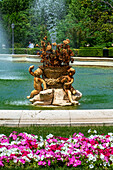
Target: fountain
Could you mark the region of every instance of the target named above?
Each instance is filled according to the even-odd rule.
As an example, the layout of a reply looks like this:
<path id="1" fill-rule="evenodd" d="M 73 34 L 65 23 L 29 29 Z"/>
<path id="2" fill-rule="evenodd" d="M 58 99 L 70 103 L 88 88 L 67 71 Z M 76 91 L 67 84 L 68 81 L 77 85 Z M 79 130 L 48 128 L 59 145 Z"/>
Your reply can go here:
<path id="1" fill-rule="evenodd" d="M 6 60 L 4 59 L 9 60 L 10 59 L 11 61 L 11 55 L 9 53 L 9 48 L 7 35 L 4 29 L 3 30 L 1 15 L 0 16 L 0 60 Z"/>
<path id="2" fill-rule="evenodd" d="M 82 98 L 80 100 L 80 105 L 76 105 L 77 103 L 75 105 L 70 102 L 69 103 L 68 94 L 64 91 L 65 89 L 64 84 L 62 79 L 62 75 L 61 73 L 60 77 L 51 78 L 57 81 L 54 85 L 55 81 L 50 80 L 52 79 L 47 75 L 45 75 L 52 72 L 51 76 L 52 75 L 56 75 L 56 71 L 54 72 L 53 73 L 52 67 L 47 70 L 47 68 L 44 64 L 41 68 L 39 64 L 39 67 L 41 71 L 36 71 L 41 73 L 37 76 L 41 76 L 39 75 L 42 74 L 42 81 L 44 80 L 46 83 L 46 87 L 43 82 L 42 84 L 43 84 L 42 88 L 44 89 L 40 91 L 43 95 L 45 98 L 45 91 L 51 91 L 50 96 L 51 97 L 52 96 L 54 92 L 58 91 L 59 89 L 64 93 L 66 98 L 64 99 L 68 100 L 69 105 L 64 107 L 55 107 L 55 111 L 57 109 L 62 109 L 66 110 L 67 109 L 71 110 L 82 109 L 80 110 L 87 109 L 113 109 L 113 101 L 112 103 L 113 95 L 113 68 L 83 67 L 73 66 L 72 72 L 76 71 L 76 78 L 74 73 L 72 78 L 76 79 L 77 80 L 73 82 L 73 86 L 80 90 L 83 94 Z M 35 105 L 37 101 L 32 101 L 33 97 L 30 99 L 31 101 L 27 100 L 26 97 L 32 89 L 33 83 L 32 79 L 33 77 L 29 74 L 27 72 L 27 68 L 31 67 L 30 68 L 30 73 L 32 72 L 33 66 L 29 66 L 32 64 L 25 62 L 18 62 L 6 61 L 7 56 L 6 54 L 3 61 L 0 61 L 1 65 L 0 70 L 0 87 L 1 91 L 0 96 L 0 110 L 33 110 L 37 110 L 44 109 L 44 107 L 40 107 L 40 104 L 35 107 L 29 103 L 31 103 L 31 102 Z M 63 76 L 68 76 L 69 65 L 64 66 L 68 68 Z M 3 31 L 1 23 L 0 24 L 0 36 L 3 35 Z M 57 73 L 61 70 L 63 70 L 61 66 L 59 70 L 55 66 Z M 32 63 L 34 64 L 34 68 L 37 68 L 37 63 Z M 54 39 L 52 42 L 56 41 L 56 35 Z M 54 107 L 49 108 L 50 109 L 54 110 Z M 39 0 L 37 3 L 42 1 L 43 0 Z M 45 3 L 50 1 L 46 0 L 48 1 L 44 1 Z M 50 28 L 48 23 L 48 29 Z M 60 98 L 63 95 L 59 95 Z M 48 108 L 46 107 L 45 107 L 46 111 Z M 45 12 L 45 18 L 46 16 L 47 12 L 46 14 Z M 34 71 L 33 75 L 36 72 Z M 47 23 L 48 19 L 46 19 Z M 37 96 L 36 94 L 34 97 Z M 54 87 L 57 86 L 57 88 Z M 36 8 L 38 7 L 37 5 Z M 1 56 L 0 59 L 1 60 Z"/>
<path id="3" fill-rule="evenodd" d="M 109 68 L 100 67 L 74 66 L 74 64 L 72 68 L 76 69 L 76 74 L 73 75 L 74 80 L 73 85 L 75 88 L 82 92 L 83 96 L 82 97 L 79 101 L 80 105 L 62 106 L 52 107 L 54 106 L 49 105 L 49 107 L 36 106 L 36 107 L 31 104 L 31 103 L 26 97 L 33 89 L 33 79 L 34 77 L 29 74 L 28 73 L 28 68 L 33 64 L 35 69 L 36 68 L 40 65 L 35 62 L 36 63 L 30 62 L 15 62 L 9 61 L 3 60 L 5 61 L 0 61 L 1 64 L 0 69 L 0 92 L 1 90 L 0 97 L 0 110 L 53 110 L 76 110 L 105 109 L 113 109 L 113 100 L 112 102 L 113 96 L 113 68 L 107 67 Z"/>
<path id="4" fill-rule="evenodd" d="M 69 66 L 69 63 L 74 61 L 75 60 L 71 57 L 74 55 L 69 45 L 70 41 L 69 39 L 64 40 L 62 44 L 51 43 L 47 41 L 47 37 L 45 36 L 43 41 L 41 41 L 41 47 L 42 45 L 41 54 L 39 51 L 38 54 L 42 58 L 41 62 L 43 63 L 43 66 L 41 66 L 36 70 L 33 72 L 34 67 L 33 65 L 29 67 L 29 72 L 33 77 L 34 75 L 34 89 L 28 97 L 27 95 L 27 97 L 33 105 L 49 105 L 60 106 L 75 105 L 79 105 L 78 101 L 82 96 L 82 95 L 79 91 L 74 89 L 72 85 L 74 81 L 73 75 L 75 74 L 75 70 Z M 53 46 L 57 47 L 55 49 L 57 50 L 55 50 L 51 47 Z M 40 75 L 41 76 L 43 77 L 41 79 Z M 43 88 L 42 86 L 43 83 Z"/>
<path id="5" fill-rule="evenodd" d="M 44 18 L 44 21 L 47 26 L 47 28 L 50 34 L 51 42 L 56 42 L 56 36 L 57 32 L 56 27 L 58 20 L 59 20 L 65 16 L 65 0 L 38 0 L 38 1 L 36 0 L 35 2 L 34 9 L 34 13 L 36 17 L 37 17 L 39 21 L 40 19 L 40 23 Z"/>
<path id="6" fill-rule="evenodd" d="M 0 20 L 0 54 L 8 54 L 8 45 L 7 36 L 5 32 L 5 31 L 2 26 L 1 19 Z"/>

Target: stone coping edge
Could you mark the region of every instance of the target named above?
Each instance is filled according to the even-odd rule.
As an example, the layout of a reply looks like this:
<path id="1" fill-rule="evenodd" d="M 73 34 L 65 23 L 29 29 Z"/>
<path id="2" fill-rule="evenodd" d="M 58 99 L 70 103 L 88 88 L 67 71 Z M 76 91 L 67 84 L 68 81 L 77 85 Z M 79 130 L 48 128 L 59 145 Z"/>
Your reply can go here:
<path id="1" fill-rule="evenodd" d="M 19 127 L 32 126 L 113 126 L 113 109 L 99 109 L 97 110 L 0 110 L 0 126 Z"/>

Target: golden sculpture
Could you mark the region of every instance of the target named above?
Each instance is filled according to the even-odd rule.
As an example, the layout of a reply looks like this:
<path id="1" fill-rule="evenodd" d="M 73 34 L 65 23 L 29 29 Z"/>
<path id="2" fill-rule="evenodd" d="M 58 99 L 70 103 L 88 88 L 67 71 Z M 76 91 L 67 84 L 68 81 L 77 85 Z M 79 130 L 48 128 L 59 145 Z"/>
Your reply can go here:
<path id="1" fill-rule="evenodd" d="M 33 72 L 32 69 L 33 71 L 34 65 L 33 65 L 29 67 L 29 72 L 33 77 L 34 75 L 34 89 L 36 89 L 32 91 L 30 95 L 31 96 L 27 96 L 28 99 L 32 98 L 36 95 L 41 91 L 43 90 L 42 85 L 42 83 L 44 87 L 44 91 L 46 89 L 46 85 L 45 81 L 41 78 L 40 79 L 40 75 L 42 75 L 42 70 L 39 68 Z"/>
<path id="2" fill-rule="evenodd" d="M 30 66 L 29 68 L 29 72 L 33 77 L 34 75 L 34 89 L 36 89 L 31 92 L 30 96 L 27 96 L 28 99 L 32 98 L 30 101 L 35 105 L 40 105 L 46 103 L 50 103 L 56 105 L 77 105 L 79 104 L 78 100 L 82 97 L 82 93 L 81 93 L 73 88 L 72 84 L 74 81 L 73 75 L 75 74 L 75 70 L 69 66 L 69 63 L 74 61 L 73 57 L 74 55 L 69 45 L 70 41 L 69 39 L 64 40 L 62 44 L 53 43 L 53 44 L 47 41 L 46 35 L 41 43 L 42 48 L 41 49 L 39 54 L 39 52 L 36 54 L 40 55 L 43 65 L 33 72 L 32 69 L 33 71 L 34 66 Z M 47 95 L 49 100 L 48 102 L 47 101 Z M 42 89 L 42 85 L 43 83 L 43 87 Z M 59 96 L 62 95 L 62 97 Z M 35 103 L 32 102 L 36 101 L 35 102 Z"/>
<path id="3" fill-rule="evenodd" d="M 61 83 L 63 83 L 63 88 L 67 95 L 68 95 L 69 101 L 73 104 L 78 104 L 78 101 L 73 101 L 72 96 L 72 94 L 75 95 L 76 91 L 73 87 L 72 84 L 74 81 L 73 75 L 75 74 L 75 70 L 72 68 L 71 68 L 67 70 L 68 74 L 69 75 L 63 76 L 59 79 L 61 79 Z"/>

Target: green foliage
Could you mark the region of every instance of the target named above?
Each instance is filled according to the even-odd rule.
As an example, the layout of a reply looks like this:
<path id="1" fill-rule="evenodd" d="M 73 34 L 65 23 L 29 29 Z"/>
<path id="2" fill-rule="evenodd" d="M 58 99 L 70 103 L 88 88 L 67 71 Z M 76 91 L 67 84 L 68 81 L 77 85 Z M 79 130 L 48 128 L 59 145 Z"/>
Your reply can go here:
<path id="1" fill-rule="evenodd" d="M 14 53 L 17 54 L 27 54 L 27 49 L 25 48 L 14 48 Z"/>
<path id="2" fill-rule="evenodd" d="M 103 55 L 103 49 L 102 47 L 98 48 L 100 47 L 95 48 L 97 47 L 82 47 L 79 49 L 77 49 L 71 48 L 72 52 L 73 50 L 74 56 L 84 56 L 88 57 L 89 56 L 102 57 Z M 39 52 L 40 48 L 14 48 L 14 53 L 17 54 L 25 54 L 36 55 L 37 53 L 38 50 Z M 109 53 L 108 54 L 109 57 L 113 57 L 113 47 L 109 48 L 108 49 Z M 12 48 L 8 49 L 10 50 L 7 50 L 8 53 L 12 54 Z M 2 54 L 6 53 L 6 50 L 2 49 L 1 49 L 2 50 L 1 53 L 4 53 Z M 17 46 L 19 46 L 22 44 L 17 44 Z"/>
<path id="3" fill-rule="evenodd" d="M 38 48 L 14 48 L 14 54 L 25 54 L 36 55 L 37 53 L 37 51 L 41 50 Z M 12 53 L 12 48 L 9 49 L 10 53 L 11 55 Z"/>
<path id="4" fill-rule="evenodd" d="M 66 35 L 68 35 L 71 41 L 73 41 L 73 47 L 77 47 L 84 46 L 89 43 L 91 47 L 92 46 L 99 45 L 108 43 L 113 41 L 113 4 L 112 0 L 107 1 L 97 0 L 91 1 L 93 0 L 72 0 L 70 4 L 69 5 L 69 11 L 67 16 L 66 16 L 64 28 Z M 66 27 L 66 23 L 68 23 L 68 27 Z M 63 34 L 61 34 L 62 36 L 63 38 Z"/>
<path id="5" fill-rule="evenodd" d="M 113 126 L 88 126 L 81 128 L 81 126 L 76 127 L 70 126 L 72 127 L 64 126 L 65 127 L 57 126 L 35 126 L 19 127 L 10 127 L 0 126 L 0 134 L 11 135 L 9 134 L 13 132 L 11 131 L 17 131 L 18 133 L 25 132 L 30 134 L 34 134 L 39 136 L 43 136 L 44 139 L 49 133 L 50 135 L 50 133 L 56 136 L 68 137 L 73 135 L 74 133 L 78 133 L 80 132 L 84 134 L 86 136 L 89 134 L 87 133 L 89 129 L 95 130 L 99 133 L 97 134 L 106 134 L 110 132 L 113 132 Z"/>
<path id="6" fill-rule="evenodd" d="M 101 48 L 95 48 L 91 47 L 93 48 L 89 47 L 83 47 L 85 48 L 80 48 L 79 51 L 78 55 L 80 56 L 93 57 L 102 57 L 103 55 L 103 49 Z"/>
<path id="7" fill-rule="evenodd" d="M 108 49 L 110 51 L 108 53 L 109 57 L 113 57 L 113 47 L 112 47 Z"/>
<path id="8" fill-rule="evenodd" d="M 72 49 L 72 50 L 74 54 L 74 56 L 78 56 L 79 52 L 79 49 Z"/>
<path id="9" fill-rule="evenodd" d="M 74 48 L 78 48 L 82 46 L 87 46 L 85 45 L 90 44 L 90 46 L 103 46 L 101 47 L 107 46 L 111 47 L 110 43 L 113 43 L 113 1 L 111 0 L 75 0 L 66 0 L 65 3 L 65 9 L 62 14 L 63 15 L 59 15 L 59 16 L 56 27 L 57 27 L 57 43 L 61 43 L 64 39 L 70 39 L 71 43 L 70 46 Z M 6 31 L 9 36 L 8 40 L 11 47 L 12 36 L 12 32 L 11 25 L 13 22 L 15 25 L 14 31 L 15 39 L 15 43 L 18 44 L 22 44 L 19 46 L 23 48 L 28 46 L 28 42 L 30 41 L 34 43 L 35 44 L 39 43 L 46 34 L 48 36 L 48 40 L 50 40 L 50 34 L 47 28 L 47 24 L 46 22 L 47 18 L 45 15 L 43 9 L 40 15 L 39 11 L 35 8 L 35 4 L 36 0 L 3 0 L 1 1 L 0 2 L 0 11 L 1 16 L 0 18 Z"/>
<path id="10" fill-rule="evenodd" d="M 23 11 L 29 7 L 29 4 L 30 0 L 2 0 L 2 11 L 3 13 L 11 15 L 11 14 L 21 12 L 19 11 Z"/>
<path id="11" fill-rule="evenodd" d="M 38 54 L 37 53 L 37 51 L 41 50 L 38 48 L 34 48 L 30 49 L 32 48 L 28 48 L 26 49 L 27 53 L 27 54 L 34 55 Z"/>

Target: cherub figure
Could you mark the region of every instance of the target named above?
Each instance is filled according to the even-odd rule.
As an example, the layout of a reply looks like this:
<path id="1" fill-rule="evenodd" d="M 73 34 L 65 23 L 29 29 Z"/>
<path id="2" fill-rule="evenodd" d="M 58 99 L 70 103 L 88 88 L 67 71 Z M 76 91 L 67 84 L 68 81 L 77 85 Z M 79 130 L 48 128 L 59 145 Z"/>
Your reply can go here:
<path id="1" fill-rule="evenodd" d="M 34 75 L 34 89 L 36 89 L 32 91 L 30 95 L 31 96 L 27 96 L 28 99 L 32 98 L 36 95 L 40 93 L 39 92 L 43 90 L 42 85 L 42 83 L 45 91 L 47 87 L 46 88 L 46 83 L 45 82 L 41 77 L 40 79 L 40 75 L 42 75 L 42 70 L 39 68 L 33 72 L 32 69 L 33 71 L 34 65 L 33 65 L 29 67 L 29 72 L 33 77 Z"/>
<path id="2" fill-rule="evenodd" d="M 60 80 L 61 78 L 61 83 L 63 83 L 63 88 L 66 93 L 67 93 L 69 101 L 73 104 L 79 104 L 78 101 L 73 101 L 72 97 L 72 93 L 74 96 L 76 94 L 76 90 L 73 88 L 72 84 L 74 80 L 73 75 L 75 74 L 75 70 L 73 68 L 69 68 L 71 69 L 68 69 L 67 73 L 68 71 L 68 75 L 64 76 L 61 77 Z"/>

